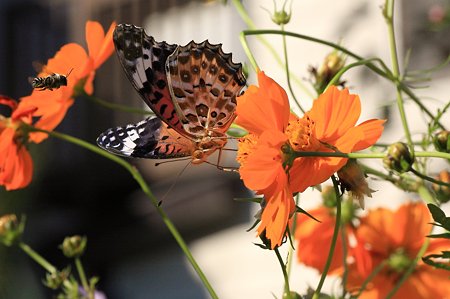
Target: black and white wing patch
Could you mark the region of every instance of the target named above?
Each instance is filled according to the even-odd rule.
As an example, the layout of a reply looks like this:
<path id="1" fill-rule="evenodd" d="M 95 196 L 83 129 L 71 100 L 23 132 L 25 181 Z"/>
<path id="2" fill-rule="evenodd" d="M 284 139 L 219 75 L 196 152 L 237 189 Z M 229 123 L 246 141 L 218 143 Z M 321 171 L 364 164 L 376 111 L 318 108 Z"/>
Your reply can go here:
<path id="1" fill-rule="evenodd" d="M 146 119 L 135 124 L 130 124 L 124 127 L 111 128 L 101 134 L 97 139 L 97 144 L 103 149 L 114 154 L 127 157 L 158 159 L 178 158 L 190 156 L 194 148 L 192 141 L 181 135 L 174 130 L 168 127 L 156 116 L 146 118 Z"/>

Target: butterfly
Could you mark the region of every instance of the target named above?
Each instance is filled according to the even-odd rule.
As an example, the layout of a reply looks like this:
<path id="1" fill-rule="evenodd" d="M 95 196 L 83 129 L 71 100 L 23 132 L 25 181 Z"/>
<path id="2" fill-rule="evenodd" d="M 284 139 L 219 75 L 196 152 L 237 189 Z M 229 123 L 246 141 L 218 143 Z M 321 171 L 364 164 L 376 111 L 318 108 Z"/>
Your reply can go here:
<path id="1" fill-rule="evenodd" d="M 236 100 L 246 81 L 242 71 L 242 64 L 232 62 L 231 53 L 224 53 L 220 44 L 212 44 L 207 41 L 196 43 L 192 41 L 185 46 L 156 41 L 145 33 L 144 29 L 130 24 L 120 24 L 115 28 L 113 39 L 117 55 L 128 78 L 138 93 L 156 116 L 146 118 L 138 123 L 109 129 L 98 137 L 97 144 L 107 151 L 120 156 L 156 159 L 180 158 L 191 156 L 193 164 L 203 163 L 214 152 L 223 148 L 227 142 L 226 132 L 235 118 Z"/>

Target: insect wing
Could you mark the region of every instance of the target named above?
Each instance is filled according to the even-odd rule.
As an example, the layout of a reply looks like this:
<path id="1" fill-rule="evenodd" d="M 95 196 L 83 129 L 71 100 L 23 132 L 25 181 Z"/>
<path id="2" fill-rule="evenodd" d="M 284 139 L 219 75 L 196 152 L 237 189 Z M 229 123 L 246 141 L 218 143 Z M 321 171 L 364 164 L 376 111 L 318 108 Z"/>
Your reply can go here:
<path id="1" fill-rule="evenodd" d="M 117 55 L 128 78 L 134 87 L 138 92 L 146 103 L 153 111 L 158 116 L 171 127 L 181 134 L 186 134 L 180 122 L 171 98 L 164 67 L 168 56 L 175 51 L 177 45 L 172 45 L 165 42 L 156 42 L 152 37 L 148 36 L 142 28 L 127 24 L 121 24 L 116 27 L 113 35 L 113 39 Z"/>
<path id="2" fill-rule="evenodd" d="M 205 128 L 225 132 L 235 118 L 236 98 L 245 84 L 245 78 L 242 72 L 242 64 L 233 63 L 231 53 L 224 53 L 220 44 L 214 45 L 207 41 L 196 43 L 192 41 L 186 46 L 177 48 L 174 53 L 170 55 L 166 63 L 166 70 L 169 86 L 178 115 L 186 131 L 194 135 L 203 134 Z"/>
<path id="3" fill-rule="evenodd" d="M 153 116 L 146 119 L 135 124 L 130 124 L 124 127 L 118 127 L 109 129 L 100 135 L 97 140 L 97 144 L 105 150 L 114 154 L 126 157 L 131 157 L 157 159 L 179 158 L 183 157 L 190 156 L 193 149 L 193 142 L 172 129 L 167 127 L 158 117 Z"/>

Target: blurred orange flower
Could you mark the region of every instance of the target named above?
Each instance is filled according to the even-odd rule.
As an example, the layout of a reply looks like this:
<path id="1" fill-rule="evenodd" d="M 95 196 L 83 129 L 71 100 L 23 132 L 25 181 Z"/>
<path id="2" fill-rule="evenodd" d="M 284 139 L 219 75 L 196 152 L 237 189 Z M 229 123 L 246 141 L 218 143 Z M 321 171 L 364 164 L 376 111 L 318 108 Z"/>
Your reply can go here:
<path id="1" fill-rule="evenodd" d="M 33 164 L 31 157 L 24 144 L 26 140 L 26 135 L 21 128 L 21 123 L 31 124 L 32 120 L 32 115 L 36 108 L 32 107 L 25 107 L 18 105 L 16 101 L 8 97 L 0 95 L 0 105 L 8 106 L 11 110 L 11 117 L 6 117 L 0 114 L 0 185 L 5 186 L 6 190 L 13 190 L 25 187 L 29 184 L 32 178 Z"/>
<path id="2" fill-rule="evenodd" d="M 334 209 L 323 206 L 307 212 L 320 221 L 320 222 L 317 221 L 304 214 L 299 214 L 297 217 L 297 223 L 295 235 L 295 239 L 299 242 L 296 249 L 298 261 L 306 265 L 314 268 L 322 273 L 326 262 L 331 243 L 332 236 L 334 231 L 335 219 L 336 219 Z M 341 232 L 339 232 L 335 248 L 331 265 L 329 269 L 329 273 L 332 274 L 336 271 L 342 269 L 343 259 L 343 248 Z M 346 248 L 350 248 L 347 235 L 346 241 L 347 241 Z M 350 225 L 347 229 L 347 234 L 351 229 Z"/>
<path id="3" fill-rule="evenodd" d="M 267 205 L 264 209 L 258 229 L 258 234 L 265 232 L 266 237 L 271 240 L 271 248 L 281 245 L 285 234 L 287 223 L 296 208 L 291 193 L 303 192 L 306 188 L 323 182 L 346 163 L 347 158 L 329 157 L 304 157 L 296 158 L 295 152 L 307 151 L 340 152 L 348 153 L 369 147 L 381 136 L 383 120 L 369 120 L 355 127 L 360 114 L 360 103 L 358 95 L 350 95 L 347 89 L 341 91 L 332 86 L 314 102 L 312 109 L 300 118 L 291 113 L 287 95 L 283 88 L 262 72 L 258 72 L 258 87 L 252 85 L 238 100 L 236 123 L 249 131 L 251 138 L 259 140 L 255 145 L 245 151 L 246 155 L 244 159 L 239 154 L 237 159 L 241 164 L 239 172 L 246 186 L 265 196 Z M 245 136 L 240 144 L 247 144 Z"/>
<path id="4" fill-rule="evenodd" d="M 53 58 L 49 59 L 44 71 L 37 76 L 44 77 L 52 73 L 66 74 L 73 69 L 68 78 L 67 86 L 62 86 L 58 89 L 52 91 L 48 90 L 40 91 L 34 90 L 31 95 L 21 99 L 21 105 L 28 107 L 38 107 L 34 115 L 41 118 L 34 124 L 38 128 L 49 130 L 53 130 L 63 119 L 67 111 L 74 101 L 75 94 L 75 88 L 79 83 L 83 84 L 83 90 L 88 94 L 93 94 L 93 81 L 95 74 L 95 70 L 112 54 L 114 47 L 112 39 L 112 34 L 116 25 L 114 21 L 105 36 L 103 28 L 98 22 L 88 21 L 86 24 L 86 39 L 88 48 L 88 52 L 78 44 L 74 43 L 70 43 L 65 45 L 57 52 Z M 48 137 L 45 133 L 35 132 L 30 134 L 30 140 L 34 142 L 38 143 Z"/>
<path id="5" fill-rule="evenodd" d="M 304 214 L 298 214 L 295 238 L 298 242 L 297 249 L 296 247 L 298 261 L 308 266 L 316 269 L 321 273 L 323 272 L 330 248 L 336 220 L 334 208 L 322 206 L 307 212 L 311 215 L 321 222 L 319 222 Z M 342 215 L 347 215 L 347 219 L 341 219 L 344 223 L 343 228 L 345 228 L 345 238 L 348 262 L 358 261 L 358 266 L 361 271 L 367 271 L 366 269 L 371 267 L 371 261 L 355 234 L 355 229 L 351 222 L 354 217 L 353 202 L 345 202 L 342 208 L 343 210 Z M 342 227 L 339 232 L 333 254 L 332 262 L 328 271 L 330 275 L 342 273 L 344 269 L 343 265 L 344 257 L 343 246 Z M 351 238 L 354 242 L 350 242 Z"/>
<path id="6" fill-rule="evenodd" d="M 390 290 L 394 287 L 415 258 L 430 232 L 431 216 L 425 205 L 421 203 L 409 203 L 402 206 L 397 211 L 391 211 L 385 208 L 379 208 L 368 213 L 365 217 L 361 218 L 361 223 L 357 230 L 357 236 L 372 260 L 372 267 L 363 272 L 357 266 L 357 262 L 349 268 L 349 274 L 347 286 L 350 291 L 358 292 L 363 282 L 376 266 L 385 261 L 386 265 L 367 286 L 359 298 L 368 299 L 385 298 Z M 446 298 L 450 293 L 449 275 L 447 271 L 434 268 L 419 260 L 414 270 L 392 298 Z M 450 240 L 444 239 L 431 239 L 425 255 L 441 252 L 450 248 Z"/>

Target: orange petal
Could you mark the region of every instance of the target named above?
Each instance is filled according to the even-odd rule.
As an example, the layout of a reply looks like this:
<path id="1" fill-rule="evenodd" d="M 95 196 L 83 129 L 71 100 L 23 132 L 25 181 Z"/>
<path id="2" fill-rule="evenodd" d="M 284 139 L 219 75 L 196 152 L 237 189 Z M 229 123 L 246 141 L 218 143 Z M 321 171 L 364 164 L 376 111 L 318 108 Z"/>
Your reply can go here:
<path id="1" fill-rule="evenodd" d="M 284 237 L 288 221 L 295 208 L 295 203 L 293 199 L 292 194 L 286 185 L 281 191 L 277 193 L 272 197 L 266 197 L 267 204 L 264 208 L 261 218 L 261 222 L 257 230 L 259 235 L 265 231 L 265 235 L 271 242 L 271 247 L 273 250 L 276 246 L 280 246 Z"/>
<path id="2" fill-rule="evenodd" d="M 250 86 L 248 90 L 241 96 L 237 98 L 238 104 L 236 110 L 237 118 L 235 122 L 250 132 L 259 135 L 266 130 L 277 130 L 283 132 L 288 123 L 290 115 L 290 109 L 288 99 L 286 93 L 282 87 L 278 85 L 275 81 L 265 75 L 264 72 L 259 72 L 258 75 L 259 87 L 254 86 Z"/>
<path id="3" fill-rule="evenodd" d="M 297 158 L 290 170 L 290 185 L 293 192 L 303 192 L 309 187 L 319 184 L 329 179 L 331 175 L 340 169 L 345 164 L 347 160 L 346 158 L 316 157 L 304 157 L 302 158 Z"/>
<path id="4" fill-rule="evenodd" d="M 370 245 L 374 253 L 379 254 L 386 257 L 389 256 L 391 249 L 395 244 L 391 237 L 391 236 L 399 233 L 393 212 L 385 208 L 378 208 L 371 211 L 364 217 L 360 219 L 361 223 L 356 232 L 358 239 Z"/>
<path id="5" fill-rule="evenodd" d="M 20 146 L 19 148 L 15 147 L 11 149 L 11 155 L 10 159 L 15 160 L 14 166 L 13 175 L 11 179 L 5 186 L 7 190 L 14 190 L 26 187 L 30 183 L 32 178 L 33 166 L 32 160 L 30 155 L 24 146 Z"/>
<path id="6" fill-rule="evenodd" d="M 249 154 L 244 165 L 239 170 L 242 179 L 247 188 L 258 191 L 263 190 L 272 186 L 275 184 L 283 185 L 287 185 L 287 177 L 282 165 L 281 156 L 281 147 L 286 141 L 286 136 L 280 132 L 276 131 L 266 131 L 261 136 L 253 152 Z"/>
<path id="7" fill-rule="evenodd" d="M 94 90 L 93 83 L 93 81 L 95 77 L 95 71 L 92 71 L 87 77 L 84 87 L 85 92 L 89 95 L 92 95 Z"/>
<path id="8" fill-rule="evenodd" d="M 0 96 L 0 103 L 1 105 L 5 105 L 9 107 L 11 108 L 9 109 L 15 110 L 16 106 L 17 106 L 17 102 L 13 99 L 7 96 L 1 95 Z"/>
<path id="9" fill-rule="evenodd" d="M 105 36 L 104 30 L 102 26 L 99 22 L 93 21 L 87 21 L 85 27 L 85 33 L 88 49 L 89 56 L 92 58 L 97 56 L 100 51 L 100 49 L 102 45 L 103 40 Z"/>
<path id="10" fill-rule="evenodd" d="M 431 220 L 430 214 L 426 206 L 422 203 L 409 203 L 403 205 L 397 210 L 393 216 L 396 224 L 394 228 L 389 230 L 391 233 L 391 237 L 395 245 L 408 249 L 409 253 L 414 255 L 418 252 L 430 230 L 429 224 Z M 409 233 L 414 230 L 414 234 Z"/>
<path id="11" fill-rule="evenodd" d="M 101 46 L 97 55 L 93 57 L 94 59 L 94 66 L 96 70 L 101 65 L 110 57 L 114 50 L 113 37 L 113 33 L 116 26 L 116 22 L 113 22 L 110 26 L 110 27 L 103 40 Z"/>
<path id="12" fill-rule="evenodd" d="M 349 94 L 348 89 L 340 90 L 336 86 L 331 86 L 314 101 L 312 109 L 307 113 L 315 123 L 315 137 L 322 141 L 333 144 L 333 140 L 344 134 L 347 130 L 355 125 L 360 115 L 361 110 L 361 106 L 359 98 L 357 95 Z"/>
<path id="13" fill-rule="evenodd" d="M 385 120 L 373 119 L 363 122 L 356 127 L 361 129 L 364 135 L 364 139 L 360 140 L 354 147 L 352 151 L 357 151 L 365 149 L 374 144 L 380 138 L 384 128 L 383 124 L 385 123 Z"/>

